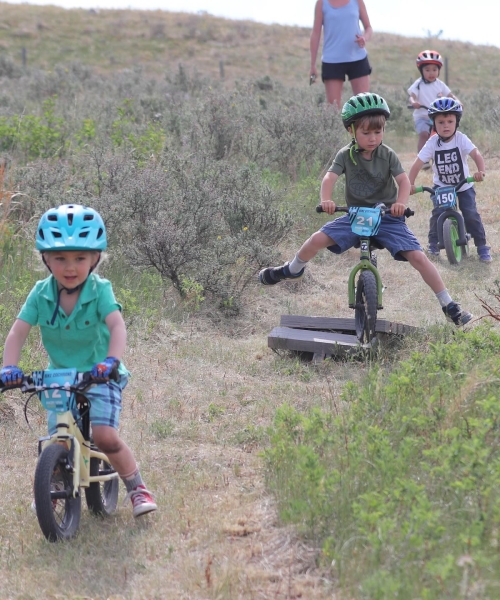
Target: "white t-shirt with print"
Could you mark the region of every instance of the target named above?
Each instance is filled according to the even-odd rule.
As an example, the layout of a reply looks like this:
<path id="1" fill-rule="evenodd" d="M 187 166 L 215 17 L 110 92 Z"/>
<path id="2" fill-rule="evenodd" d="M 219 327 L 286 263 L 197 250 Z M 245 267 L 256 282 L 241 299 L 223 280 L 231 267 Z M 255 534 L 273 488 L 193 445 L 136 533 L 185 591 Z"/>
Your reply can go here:
<path id="1" fill-rule="evenodd" d="M 470 174 L 467 162 L 467 157 L 476 147 L 468 137 L 460 131 L 456 131 L 452 139 L 447 142 L 440 141 L 439 135 L 432 135 L 418 154 L 418 158 L 425 163 L 432 159 L 433 179 L 434 185 L 441 186 L 455 185 Z M 463 185 L 459 191 L 463 191 L 471 187 L 474 184 L 468 183 Z"/>
<path id="2" fill-rule="evenodd" d="M 447 85 L 439 79 L 437 79 L 431 83 L 425 83 L 420 77 L 407 90 L 410 95 L 412 94 L 416 97 L 418 102 L 424 106 L 429 107 L 431 103 L 439 97 L 445 97 L 449 95 L 451 91 Z M 414 110 L 413 117 L 415 121 L 424 118 L 428 118 L 428 113 L 427 108 L 419 108 Z"/>

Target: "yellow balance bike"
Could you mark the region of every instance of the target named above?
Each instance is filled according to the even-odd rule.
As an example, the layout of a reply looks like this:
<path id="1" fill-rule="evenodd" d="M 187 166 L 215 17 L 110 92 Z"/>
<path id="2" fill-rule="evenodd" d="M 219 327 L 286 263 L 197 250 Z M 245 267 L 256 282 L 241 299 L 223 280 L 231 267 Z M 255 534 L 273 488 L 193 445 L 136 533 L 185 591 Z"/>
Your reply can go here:
<path id="1" fill-rule="evenodd" d="M 32 394 L 25 403 L 25 410 L 31 398 L 36 395 L 45 409 L 56 413 L 56 433 L 39 438 L 38 447 L 39 456 L 34 477 L 34 495 L 37 518 L 42 532 L 49 541 L 67 540 L 73 537 L 79 529 L 81 510 L 81 490 L 84 489 L 87 506 L 93 514 L 103 516 L 111 514 L 117 507 L 119 488 L 118 474 L 110 464 L 108 458 L 93 444 L 89 413 L 90 403 L 84 394 L 95 381 L 91 380 L 90 373 L 79 373 L 74 369 L 59 369 L 55 370 L 34 371 L 31 376 L 24 377 L 21 384 L 0 389 L 5 392 L 17 386 L 24 393 Z"/>

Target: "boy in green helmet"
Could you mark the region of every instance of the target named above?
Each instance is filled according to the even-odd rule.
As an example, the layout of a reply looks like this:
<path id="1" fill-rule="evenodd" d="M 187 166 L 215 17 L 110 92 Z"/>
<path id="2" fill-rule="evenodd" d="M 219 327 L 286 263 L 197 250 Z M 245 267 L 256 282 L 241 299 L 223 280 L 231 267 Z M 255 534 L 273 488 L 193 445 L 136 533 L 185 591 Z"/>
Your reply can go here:
<path id="1" fill-rule="evenodd" d="M 362 93 L 350 98 L 343 107 L 341 115 L 344 125 L 352 137 L 352 142 L 339 151 L 322 182 L 320 195 L 323 211 L 331 215 L 335 212 L 335 204 L 331 199 L 334 186 L 340 175 L 346 174 L 345 199 L 348 207 L 372 207 L 382 202 L 391 210 L 382 219 L 375 241 L 388 250 L 396 261 L 407 261 L 419 272 L 424 281 L 434 292 L 446 317 L 458 326 L 465 325 L 473 316 L 453 301 L 437 270 L 424 253 L 417 239 L 407 226 L 403 217 L 410 192 L 410 182 L 395 152 L 383 143 L 385 124 L 390 115 L 389 107 L 383 98 L 373 93 Z M 327 223 L 304 243 L 293 259 L 281 266 L 264 268 L 259 274 L 259 280 L 264 285 L 274 285 L 285 279 L 296 280 L 301 278 L 308 262 L 321 250 L 326 248 L 335 254 L 341 254 L 355 245 L 359 237 L 352 232 L 349 214 Z"/>

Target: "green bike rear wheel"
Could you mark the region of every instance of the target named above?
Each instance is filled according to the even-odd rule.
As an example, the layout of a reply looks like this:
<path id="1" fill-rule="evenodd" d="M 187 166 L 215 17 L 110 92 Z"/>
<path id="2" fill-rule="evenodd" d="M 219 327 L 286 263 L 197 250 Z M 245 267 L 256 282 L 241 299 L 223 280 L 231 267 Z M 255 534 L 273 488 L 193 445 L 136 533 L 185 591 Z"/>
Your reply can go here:
<path id="1" fill-rule="evenodd" d="M 34 492 L 36 512 L 40 527 L 44 535 L 48 540 L 53 542 L 72 538 L 78 531 L 81 513 L 81 497 L 74 498 L 71 494 L 73 490 L 73 474 L 66 469 L 67 463 L 68 450 L 66 446 L 54 443 L 44 449 L 40 455 L 35 472 L 34 485 Z"/>

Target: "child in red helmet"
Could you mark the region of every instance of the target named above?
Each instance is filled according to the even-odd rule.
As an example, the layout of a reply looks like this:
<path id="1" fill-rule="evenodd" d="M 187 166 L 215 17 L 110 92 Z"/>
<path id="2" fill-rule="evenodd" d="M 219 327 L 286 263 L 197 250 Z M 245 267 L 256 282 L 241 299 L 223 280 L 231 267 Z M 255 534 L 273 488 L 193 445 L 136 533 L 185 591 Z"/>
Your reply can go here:
<path id="1" fill-rule="evenodd" d="M 432 122 L 429 117 L 428 112 L 428 108 L 434 100 L 440 97 L 445 97 L 456 98 L 445 83 L 439 79 L 440 70 L 443 65 L 443 60 L 440 54 L 434 50 L 425 50 L 420 52 L 416 60 L 416 65 L 419 70 L 421 75 L 408 89 L 411 105 L 415 109 L 413 115 L 415 126 L 418 136 L 418 153 L 422 149 L 429 137 L 432 130 Z M 429 164 L 427 164 L 424 168 L 429 168 Z"/>

